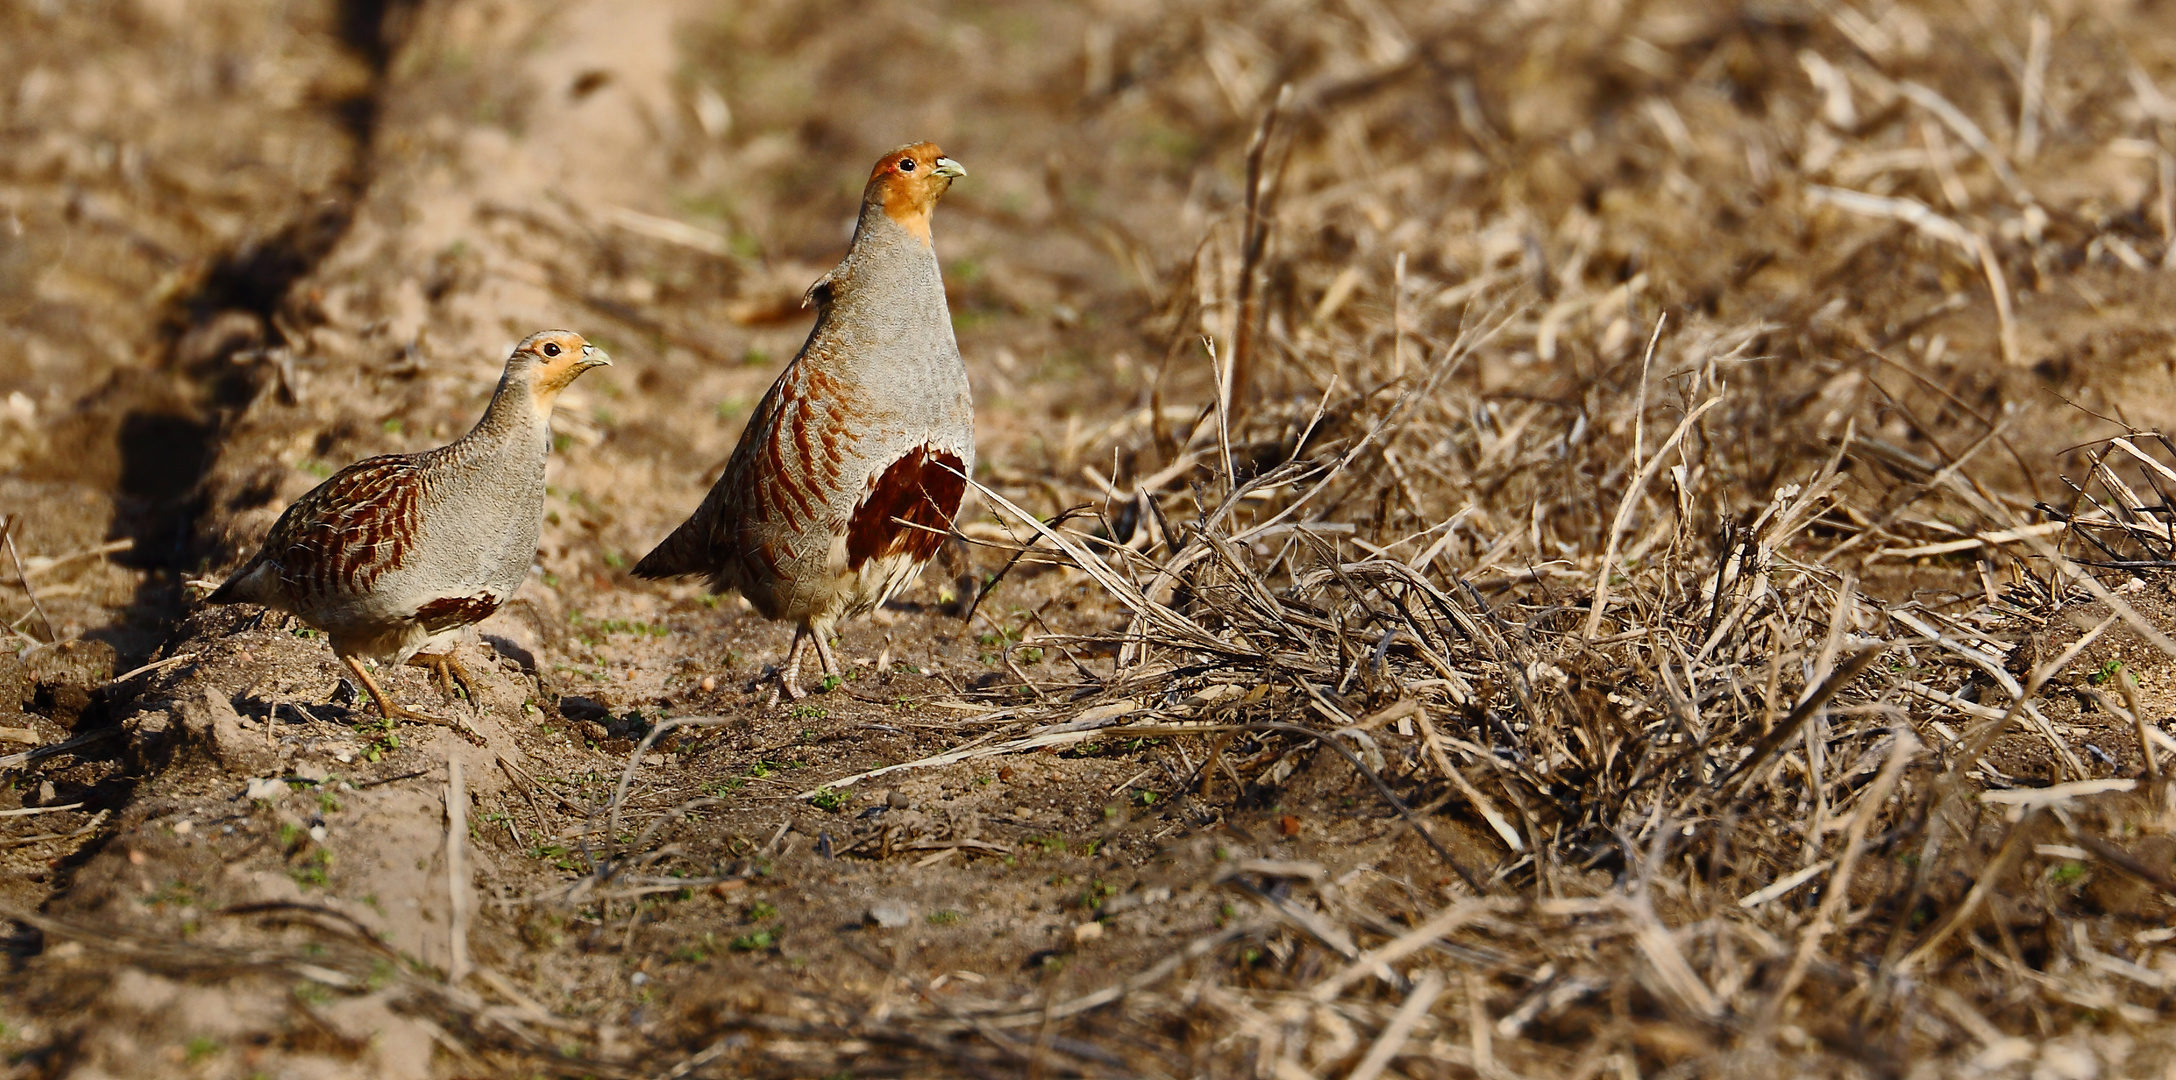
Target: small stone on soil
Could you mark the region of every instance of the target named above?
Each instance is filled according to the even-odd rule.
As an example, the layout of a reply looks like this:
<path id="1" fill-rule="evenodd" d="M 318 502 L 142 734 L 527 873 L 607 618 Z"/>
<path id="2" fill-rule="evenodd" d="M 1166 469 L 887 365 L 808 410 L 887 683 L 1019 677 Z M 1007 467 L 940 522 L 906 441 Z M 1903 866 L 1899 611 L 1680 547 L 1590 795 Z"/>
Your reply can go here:
<path id="1" fill-rule="evenodd" d="M 908 926 L 913 920 L 913 911 L 905 904 L 895 900 L 882 900 L 872 903 L 865 913 L 865 922 L 883 928 L 898 928 Z"/>

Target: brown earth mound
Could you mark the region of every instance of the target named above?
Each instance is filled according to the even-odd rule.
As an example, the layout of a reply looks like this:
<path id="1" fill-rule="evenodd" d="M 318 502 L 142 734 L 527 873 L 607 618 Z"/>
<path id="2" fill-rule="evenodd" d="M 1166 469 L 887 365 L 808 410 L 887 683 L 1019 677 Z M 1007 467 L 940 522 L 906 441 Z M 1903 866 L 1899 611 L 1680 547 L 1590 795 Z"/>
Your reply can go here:
<path id="1" fill-rule="evenodd" d="M 146 0 L 0 6 L 0 595 L 12 638 L 0 661 L 2 914 L 12 921 L 0 1038 L 7 1076 L 1043 1076 L 2150 1075 L 2167 1069 L 2176 868 L 2169 500 L 2176 478 L 2163 267 L 2176 257 L 2176 24 L 2159 8 L 2114 4 L 1188 2 L 779 4 Z M 925 137 L 969 167 L 935 220 L 955 323 L 977 392 L 982 466 L 957 538 L 905 600 L 843 630 L 848 679 L 797 705 L 764 693 L 790 632 L 695 586 L 636 582 L 625 569 L 701 499 L 754 402 L 807 333 L 801 293 L 842 251 L 868 161 Z M 411 669 L 381 677 L 444 725 L 383 725 L 314 631 L 279 616 L 195 604 L 300 493 L 359 457 L 442 445 L 474 422 L 514 340 L 546 326 L 578 330 L 616 357 L 563 397 L 537 572 L 459 651 L 478 685 L 451 701 Z"/>

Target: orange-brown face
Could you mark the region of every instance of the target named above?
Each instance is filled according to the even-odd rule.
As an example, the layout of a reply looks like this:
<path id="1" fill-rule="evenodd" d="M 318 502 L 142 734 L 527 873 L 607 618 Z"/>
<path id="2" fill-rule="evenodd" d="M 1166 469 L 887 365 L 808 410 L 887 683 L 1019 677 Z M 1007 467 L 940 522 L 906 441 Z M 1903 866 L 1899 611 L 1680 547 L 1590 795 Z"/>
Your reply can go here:
<path id="1" fill-rule="evenodd" d="M 585 371 L 611 363 L 608 355 L 571 331 L 550 330 L 533 334 L 517 345 L 514 356 L 535 365 L 533 392 L 540 403 L 548 405 L 557 395 Z"/>
<path id="2" fill-rule="evenodd" d="M 879 201 L 888 217 L 925 242 L 930 240 L 930 218 L 933 207 L 955 178 L 966 175 L 964 168 L 944 154 L 936 144 L 924 142 L 900 148 L 888 154 L 877 163 L 865 192 L 865 199 Z"/>

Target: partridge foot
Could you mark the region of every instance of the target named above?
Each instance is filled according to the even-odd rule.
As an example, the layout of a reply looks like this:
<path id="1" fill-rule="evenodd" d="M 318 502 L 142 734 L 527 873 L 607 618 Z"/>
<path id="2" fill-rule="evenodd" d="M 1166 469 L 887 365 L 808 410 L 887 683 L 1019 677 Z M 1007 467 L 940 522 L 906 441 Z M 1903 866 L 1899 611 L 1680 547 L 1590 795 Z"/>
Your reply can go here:
<path id="1" fill-rule="evenodd" d="M 830 681 L 843 676 L 824 632 L 803 628 L 797 630 L 788 654 L 779 669 L 779 689 L 786 700 L 796 702 L 803 700 L 808 694 L 798 684 L 798 675 L 806 654 L 812 647 L 818 658 L 820 669 L 825 678 L 823 688 L 827 692 L 834 684 Z M 771 700 L 774 705 L 778 699 L 775 695 Z"/>
<path id="2" fill-rule="evenodd" d="M 364 667 L 358 658 L 352 657 L 341 657 L 344 663 L 358 679 L 377 707 L 381 715 L 389 722 L 411 722 L 450 726 L 450 720 L 408 709 L 393 702 Z"/>
<path id="3" fill-rule="evenodd" d="M 472 675 L 449 653 L 437 654 L 419 654 L 411 656 L 406 662 L 407 666 L 424 668 L 432 672 L 432 679 L 449 703 L 454 697 L 454 686 L 457 681 L 462 692 L 472 703 L 478 700 Z"/>
<path id="4" fill-rule="evenodd" d="M 808 630 L 804 628 L 797 630 L 787 655 L 778 668 L 779 692 L 787 701 L 798 702 L 806 698 L 806 693 L 798 686 L 798 673 L 812 636 Z M 779 696 L 774 694 L 770 701 L 775 705 Z"/>
<path id="5" fill-rule="evenodd" d="M 827 692 L 838 683 L 832 680 L 843 681 L 843 673 L 828 642 L 829 632 L 815 630 L 811 634 L 824 678 L 824 688 Z"/>

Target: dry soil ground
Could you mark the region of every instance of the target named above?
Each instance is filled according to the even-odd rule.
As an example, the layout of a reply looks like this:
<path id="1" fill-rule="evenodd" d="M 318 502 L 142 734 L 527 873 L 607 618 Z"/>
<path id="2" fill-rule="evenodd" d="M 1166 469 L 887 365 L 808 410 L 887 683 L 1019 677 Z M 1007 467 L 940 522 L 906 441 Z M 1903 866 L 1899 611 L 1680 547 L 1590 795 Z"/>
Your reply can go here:
<path id="1" fill-rule="evenodd" d="M 581 0 L 0 0 L 0 496 L 12 545 L 1 568 L 0 738 L 16 739 L 0 804 L 8 957 L 0 1015 L 11 1077 L 1111 1075 L 1216 1076 L 2168 1075 L 2175 814 L 2148 749 L 2175 712 L 2165 445 L 2144 436 L 2176 417 L 2168 302 L 2176 256 L 2176 16 L 2149 3 L 1276 0 L 651 4 Z M 767 703 L 760 681 L 788 639 L 733 598 L 631 580 L 624 569 L 700 500 L 751 405 L 807 331 L 800 293 L 840 253 L 869 161 L 930 137 L 971 170 L 938 211 L 937 243 L 977 395 L 984 485 L 951 550 L 905 601 L 843 632 L 851 677 L 802 705 Z M 385 728 L 308 627 L 192 599 L 242 558 L 286 503 L 353 459 L 443 444 L 477 416 L 513 340 L 555 325 L 581 331 L 617 358 L 564 398 L 537 573 L 462 649 L 478 692 L 448 703 L 413 670 L 388 685 L 455 724 Z M 1028 522 L 1084 508 L 1014 566 Z"/>

